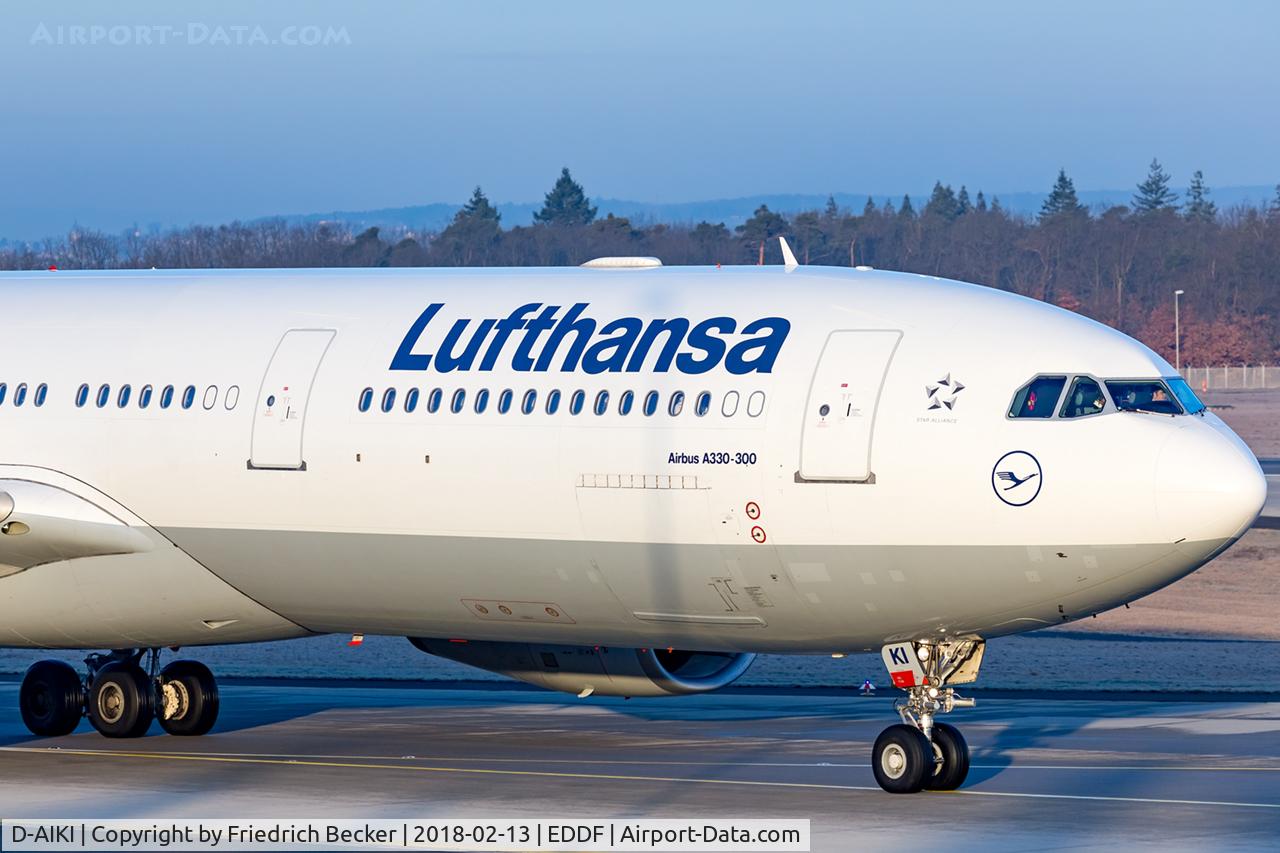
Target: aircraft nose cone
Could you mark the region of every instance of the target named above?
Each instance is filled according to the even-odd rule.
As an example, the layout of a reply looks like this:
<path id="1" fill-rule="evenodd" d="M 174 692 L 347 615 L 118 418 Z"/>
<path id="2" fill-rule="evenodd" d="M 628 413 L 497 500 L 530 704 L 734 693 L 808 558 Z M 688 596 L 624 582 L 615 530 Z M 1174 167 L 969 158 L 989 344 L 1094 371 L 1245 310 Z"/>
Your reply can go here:
<path id="1" fill-rule="evenodd" d="M 1256 458 L 1246 445 L 1225 426 L 1216 427 L 1205 421 L 1188 423 L 1171 437 L 1162 449 L 1157 464 L 1157 508 L 1161 523 L 1173 541 L 1185 539 L 1189 542 L 1237 538 L 1253 523 L 1266 501 L 1267 483 Z"/>

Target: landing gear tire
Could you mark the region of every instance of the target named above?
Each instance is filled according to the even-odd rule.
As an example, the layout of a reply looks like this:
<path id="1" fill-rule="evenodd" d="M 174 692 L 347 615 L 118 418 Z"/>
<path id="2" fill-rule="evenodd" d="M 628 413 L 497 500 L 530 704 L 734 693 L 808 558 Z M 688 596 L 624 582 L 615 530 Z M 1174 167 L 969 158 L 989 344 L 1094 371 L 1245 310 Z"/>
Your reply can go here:
<path id="1" fill-rule="evenodd" d="M 154 716 L 154 693 L 151 682 L 144 671 L 134 662 L 108 664 L 98 671 L 90 687 L 88 701 L 88 716 L 93 727 L 103 736 L 115 738 L 128 738 L 139 737 L 146 733 Z"/>
<path id="2" fill-rule="evenodd" d="M 958 789 L 964 782 L 970 767 L 970 757 L 967 743 L 959 730 L 949 724 L 936 722 L 932 726 L 932 753 L 936 759 L 933 774 L 925 779 L 924 788 L 931 790 L 946 791 Z"/>
<path id="3" fill-rule="evenodd" d="M 44 660 L 34 664 L 28 669 L 20 688 L 19 701 L 21 715 L 24 723 L 33 734 L 44 737 L 69 735 L 77 727 L 84 712 L 85 696 L 84 686 L 78 674 L 70 665 L 60 661 Z"/>
<path id="4" fill-rule="evenodd" d="M 197 736 L 205 734 L 211 729 L 217 718 L 219 707 L 219 694 L 215 678 L 206 666 L 196 661 L 180 660 L 168 664 L 161 672 L 156 715 L 161 726 L 169 735 L 184 736 Z"/>
<path id="5" fill-rule="evenodd" d="M 933 772 L 935 766 L 933 749 L 928 739 L 915 727 L 904 724 L 896 724 L 885 729 L 877 738 L 873 750 L 873 772 L 877 782 L 886 792 L 897 794 L 917 793 L 924 787 L 926 780 Z"/>

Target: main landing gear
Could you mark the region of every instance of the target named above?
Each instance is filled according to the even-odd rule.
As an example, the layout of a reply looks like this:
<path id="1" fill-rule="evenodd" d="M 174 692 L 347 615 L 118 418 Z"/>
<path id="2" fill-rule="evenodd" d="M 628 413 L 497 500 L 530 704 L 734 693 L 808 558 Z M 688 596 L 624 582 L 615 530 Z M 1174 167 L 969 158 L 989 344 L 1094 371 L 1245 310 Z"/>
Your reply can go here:
<path id="1" fill-rule="evenodd" d="M 142 650 L 126 649 L 87 657 L 87 675 L 82 677 L 66 662 L 46 660 L 35 663 L 28 670 L 20 689 L 19 702 L 23 721 L 33 734 L 47 737 L 65 735 L 75 730 L 84 715 L 103 736 L 116 738 L 139 737 L 147 732 L 154 718 L 170 735 L 193 736 L 206 734 L 217 720 L 219 697 L 216 681 L 207 666 L 192 660 L 176 660 L 159 669 L 159 649 Z M 140 662 L 147 657 L 147 669 Z"/>
<path id="2" fill-rule="evenodd" d="M 873 746 L 872 767 L 877 783 L 889 793 L 914 793 L 924 790 L 955 790 L 965 781 L 969 768 L 969 748 L 959 729 L 935 719 L 938 713 L 948 713 L 958 707 L 974 707 L 975 700 L 958 696 L 951 685 L 969 683 L 976 679 L 983 655 L 984 643 L 981 639 L 907 642 L 884 646 L 882 656 L 895 686 L 906 690 L 906 696 L 894 705 L 903 722 L 884 729 Z"/>

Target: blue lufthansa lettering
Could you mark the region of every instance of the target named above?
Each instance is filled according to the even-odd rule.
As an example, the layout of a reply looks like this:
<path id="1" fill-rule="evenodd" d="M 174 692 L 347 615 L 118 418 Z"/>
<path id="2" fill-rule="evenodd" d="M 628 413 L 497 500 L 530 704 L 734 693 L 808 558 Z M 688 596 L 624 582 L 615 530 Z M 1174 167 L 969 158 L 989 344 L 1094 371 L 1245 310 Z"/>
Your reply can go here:
<path id="1" fill-rule="evenodd" d="M 723 364 L 729 374 L 771 373 L 792 325 L 783 317 L 764 317 L 746 324 L 738 331 L 738 321 L 728 316 L 711 317 L 695 323 L 681 317 L 646 320 L 636 317 L 622 317 L 601 324 L 585 313 L 590 303 L 575 303 L 561 315 L 561 306 L 534 302 L 521 305 L 504 318 L 456 318 L 440 338 L 429 334 L 430 326 L 445 304 L 432 302 L 413 322 L 392 358 L 390 370 L 493 371 L 508 356 L 510 369 L 518 372 L 581 371 L 590 374 L 650 371 L 704 374 Z M 437 340 L 433 353 L 428 340 Z"/>

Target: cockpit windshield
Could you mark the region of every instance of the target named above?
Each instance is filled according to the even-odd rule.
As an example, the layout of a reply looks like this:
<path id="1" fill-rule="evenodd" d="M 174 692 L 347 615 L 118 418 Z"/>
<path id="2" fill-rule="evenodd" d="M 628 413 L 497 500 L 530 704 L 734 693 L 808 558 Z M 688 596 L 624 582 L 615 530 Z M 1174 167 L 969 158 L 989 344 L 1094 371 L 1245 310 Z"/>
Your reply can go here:
<path id="1" fill-rule="evenodd" d="M 1158 380 L 1107 380 L 1106 385 L 1118 411 L 1133 411 L 1172 415 L 1183 414 L 1183 408 L 1170 392 L 1164 381 Z"/>
<path id="2" fill-rule="evenodd" d="M 1186 380 L 1181 377 L 1173 377 L 1165 380 L 1177 399 L 1188 414 L 1196 414 L 1204 411 L 1206 407 L 1198 398 Z"/>

